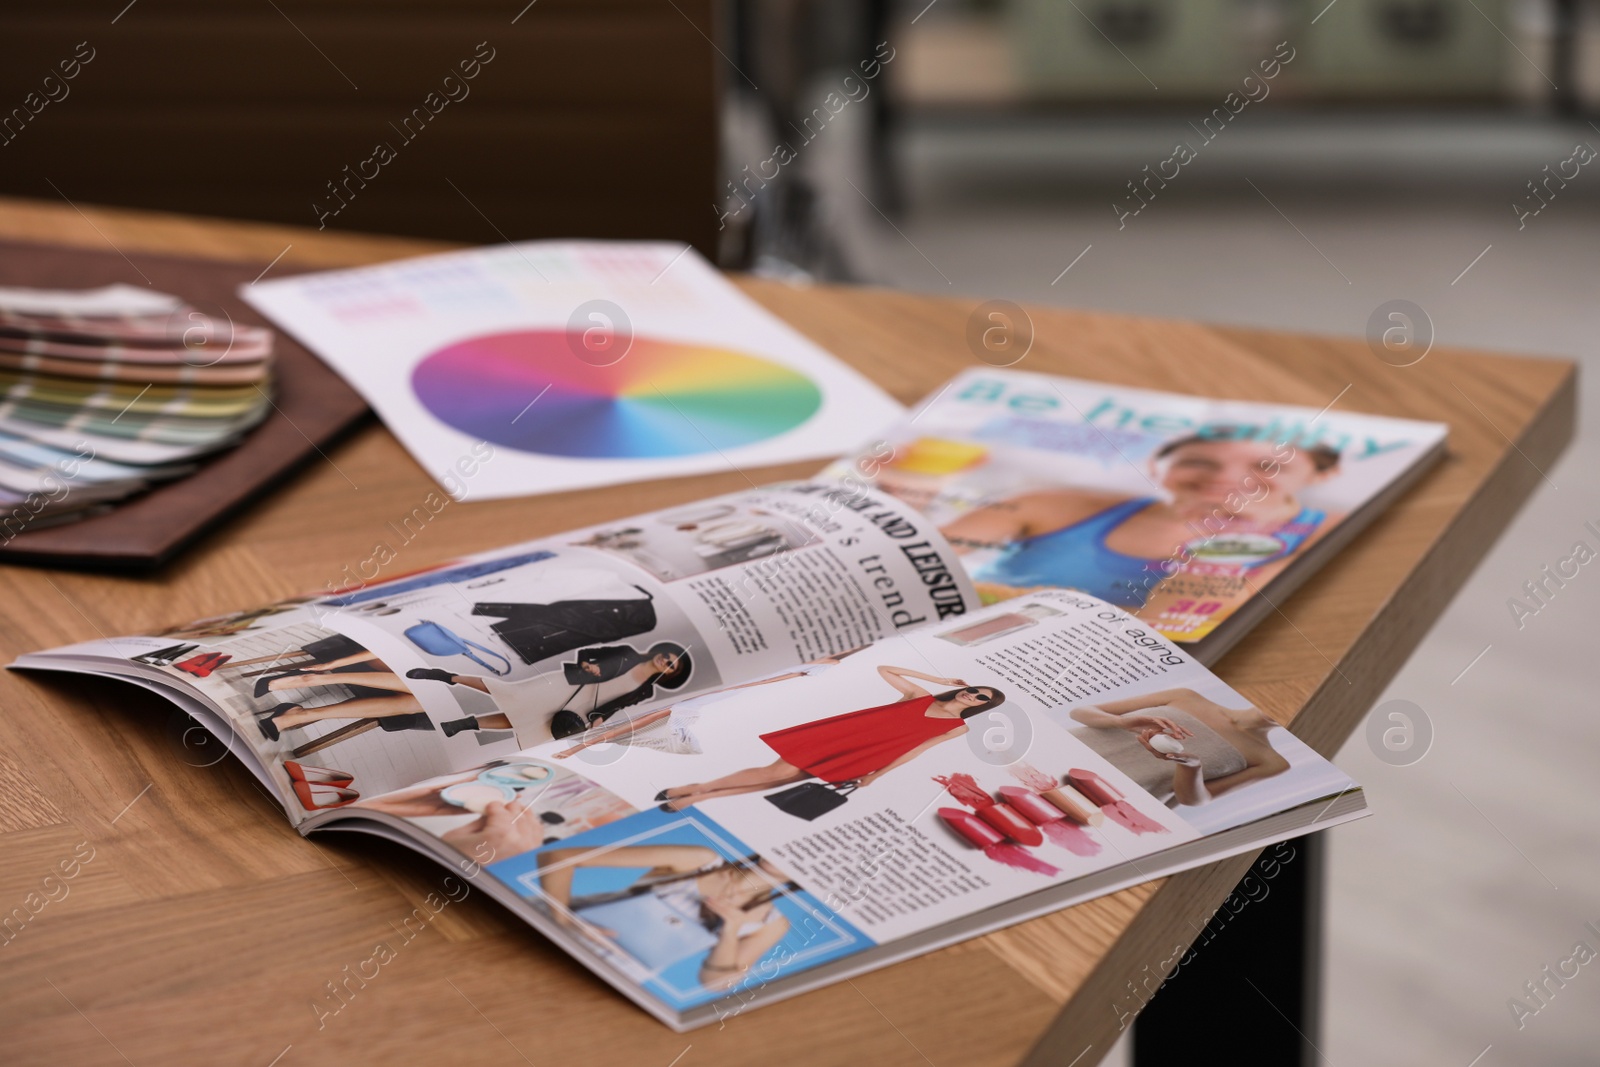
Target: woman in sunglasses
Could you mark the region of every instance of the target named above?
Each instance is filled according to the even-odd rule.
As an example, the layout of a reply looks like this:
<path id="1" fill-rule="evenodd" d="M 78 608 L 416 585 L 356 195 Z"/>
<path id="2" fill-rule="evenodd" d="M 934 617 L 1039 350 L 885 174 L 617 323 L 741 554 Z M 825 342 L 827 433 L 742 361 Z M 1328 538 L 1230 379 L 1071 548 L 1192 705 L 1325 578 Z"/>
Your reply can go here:
<path id="1" fill-rule="evenodd" d="M 1006 698 L 996 687 L 983 685 L 973 686 L 958 678 L 944 678 L 906 668 L 880 666 L 877 673 L 902 696 L 892 703 L 809 722 L 759 736 L 780 758 L 770 764 L 736 772 L 711 781 L 664 790 L 656 796 L 665 811 L 683 810 L 702 801 L 777 788 L 814 778 L 833 784 L 853 782 L 859 787 L 869 785 L 889 772 L 913 760 L 936 745 L 969 732 L 964 719 L 1000 706 Z M 918 680 L 953 689 L 935 693 L 917 684 Z"/>

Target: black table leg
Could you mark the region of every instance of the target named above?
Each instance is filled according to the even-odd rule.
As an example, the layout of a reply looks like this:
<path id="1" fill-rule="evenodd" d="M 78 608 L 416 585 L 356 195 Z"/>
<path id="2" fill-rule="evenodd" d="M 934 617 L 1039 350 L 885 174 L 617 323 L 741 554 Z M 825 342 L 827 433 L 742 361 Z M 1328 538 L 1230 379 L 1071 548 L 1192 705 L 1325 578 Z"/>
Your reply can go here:
<path id="1" fill-rule="evenodd" d="M 1134 1025 L 1133 1060 L 1136 1067 L 1163 1067 L 1212 1059 L 1224 1048 L 1230 1062 L 1269 1065 L 1313 1065 L 1320 1062 L 1319 1010 L 1322 936 L 1323 846 L 1319 834 L 1268 847 L 1230 897 L 1205 926 L 1169 977 L 1149 998 Z M 1141 1002 L 1140 977 L 1127 992 L 1130 1008 Z"/>

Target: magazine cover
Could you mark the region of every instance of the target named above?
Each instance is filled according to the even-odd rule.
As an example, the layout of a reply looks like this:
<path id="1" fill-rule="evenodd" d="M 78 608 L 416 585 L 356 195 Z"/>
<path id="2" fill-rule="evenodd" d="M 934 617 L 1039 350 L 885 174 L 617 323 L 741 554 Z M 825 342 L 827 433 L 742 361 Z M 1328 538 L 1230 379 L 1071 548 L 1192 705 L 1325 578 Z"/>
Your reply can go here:
<path id="1" fill-rule="evenodd" d="M 984 602 L 991 603 L 1042 587 L 1076 589 L 1133 612 L 1171 640 L 1194 644 L 1211 634 L 1290 567 L 1310 557 L 1357 514 L 1370 519 L 1380 496 L 1442 453 L 1445 425 L 1342 412 L 1200 398 L 1011 370 L 975 369 L 955 378 L 885 436 L 830 467 L 824 476 L 860 478 L 865 471 L 879 488 L 902 499 L 937 524 L 961 557 Z"/>

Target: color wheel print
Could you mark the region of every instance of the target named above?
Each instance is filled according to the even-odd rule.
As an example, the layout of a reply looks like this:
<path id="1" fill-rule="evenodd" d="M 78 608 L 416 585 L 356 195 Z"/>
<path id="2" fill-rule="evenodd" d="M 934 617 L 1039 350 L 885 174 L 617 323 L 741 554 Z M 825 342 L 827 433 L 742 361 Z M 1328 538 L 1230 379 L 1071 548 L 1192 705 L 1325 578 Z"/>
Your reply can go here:
<path id="1" fill-rule="evenodd" d="M 412 388 L 426 409 L 451 427 L 491 443 L 530 453 L 581 459 L 666 458 L 700 454 L 759 442 L 800 426 L 821 407 L 822 393 L 811 379 L 780 364 L 736 351 L 636 337 L 624 358 L 610 366 L 594 366 L 575 357 L 564 329 L 498 333 L 463 340 L 428 354 L 412 372 Z"/>

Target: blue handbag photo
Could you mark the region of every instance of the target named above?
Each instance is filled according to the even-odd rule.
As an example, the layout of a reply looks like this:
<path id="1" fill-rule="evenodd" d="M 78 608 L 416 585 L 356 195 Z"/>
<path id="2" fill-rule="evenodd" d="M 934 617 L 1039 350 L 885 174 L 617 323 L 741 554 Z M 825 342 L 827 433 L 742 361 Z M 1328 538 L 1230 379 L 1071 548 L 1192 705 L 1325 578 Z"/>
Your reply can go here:
<path id="1" fill-rule="evenodd" d="M 404 636 L 425 653 L 436 656 L 464 655 L 472 661 L 497 676 L 504 676 L 510 673 L 511 666 L 507 657 L 482 645 L 460 636 L 440 624 L 425 619 L 404 630 Z M 504 666 L 503 670 L 494 666 L 477 655 L 473 650 L 498 659 Z"/>

